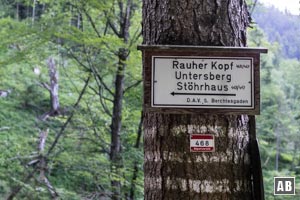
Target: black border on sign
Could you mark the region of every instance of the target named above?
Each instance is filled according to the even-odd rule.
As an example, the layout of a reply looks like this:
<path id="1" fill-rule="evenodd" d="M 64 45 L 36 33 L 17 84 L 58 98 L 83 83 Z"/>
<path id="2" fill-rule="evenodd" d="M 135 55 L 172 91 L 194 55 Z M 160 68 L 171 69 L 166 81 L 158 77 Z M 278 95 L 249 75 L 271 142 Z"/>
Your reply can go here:
<path id="1" fill-rule="evenodd" d="M 225 57 L 227 56 L 222 57 L 218 57 L 198 56 L 157 56 L 153 55 L 151 59 L 151 72 L 152 70 L 151 78 L 151 106 L 154 107 L 163 107 L 168 108 L 166 107 L 173 108 L 171 107 L 184 108 L 195 108 L 210 109 L 208 108 L 216 109 L 220 109 L 224 108 L 229 109 L 246 109 L 251 110 L 255 109 L 254 100 L 254 84 L 255 80 L 253 80 L 254 74 L 253 57 Z M 251 70 L 250 69 L 251 85 L 251 105 L 247 106 L 243 106 L 225 105 L 222 106 L 218 105 L 206 105 L 190 104 L 186 105 L 182 104 L 154 104 L 154 98 L 155 88 L 154 86 L 155 82 L 154 78 L 155 70 L 156 67 L 154 62 L 156 58 L 165 59 L 170 59 L 174 58 L 183 59 L 220 59 L 241 60 L 250 60 L 250 64 Z"/>

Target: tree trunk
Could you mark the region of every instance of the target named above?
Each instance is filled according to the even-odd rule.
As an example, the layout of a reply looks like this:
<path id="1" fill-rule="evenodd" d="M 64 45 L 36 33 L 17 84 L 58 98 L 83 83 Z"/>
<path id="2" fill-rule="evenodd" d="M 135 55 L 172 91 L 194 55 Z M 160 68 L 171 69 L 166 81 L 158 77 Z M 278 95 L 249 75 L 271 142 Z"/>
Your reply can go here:
<path id="1" fill-rule="evenodd" d="M 47 158 L 44 154 L 45 147 L 47 138 L 48 137 L 49 129 L 45 130 L 47 131 L 42 131 L 40 132 L 40 136 L 38 148 L 39 156 L 38 168 L 40 173 L 39 175 L 39 179 L 38 180 L 43 184 L 44 184 L 48 191 L 51 196 L 51 199 L 53 200 L 57 200 L 59 196 L 55 189 L 49 180 L 46 175 L 47 167 L 48 169 L 47 162 Z"/>
<path id="2" fill-rule="evenodd" d="M 180 115 L 159 113 L 145 113 L 144 123 L 145 169 L 145 200 L 170 199 L 185 199 L 202 200 L 209 199 L 213 200 L 224 199 L 232 200 L 237 199 L 252 199 L 252 191 L 248 123 L 250 119 L 245 115 L 238 116 L 228 115 L 196 115 L 184 114 Z M 204 0 L 194 1 L 172 0 L 143 0 L 143 28 L 144 44 L 153 45 L 197 45 L 220 46 L 246 46 L 246 29 L 249 23 L 249 15 L 246 7 L 246 3 L 242 0 Z M 190 153 L 189 148 L 189 138 L 191 133 L 207 133 L 214 134 L 216 149 L 215 153 Z"/>
<path id="3" fill-rule="evenodd" d="M 47 61 L 49 71 L 50 83 L 50 88 L 48 88 L 50 93 L 51 105 L 51 115 L 55 115 L 59 114 L 59 110 L 60 108 L 58 91 L 59 87 L 58 81 L 59 75 L 54 58 L 50 57 Z"/>
<path id="4" fill-rule="evenodd" d="M 36 0 L 33 1 L 32 12 L 32 23 L 33 25 L 35 21 L 36 11 Z"/>
<path id="5" fill-rule="evenodd" d="M 277 127 L 280 125 L 275 125 L 276 127 L 275 131 L 276 137 L 276 149 L 275 164 L 275 170 L 278 171 L 279 169 L 279 162 L 280 150 L 281 138 L 280 133 L 280 129 Z"/>
<path id="6" fill-rule="evenodd" d="M 113 105 L 113 109 L 111 127 L 111 149 L 110 154 L 112 179 L 111 183 L 112 189 L 112 200 L 118 200 L 122 199 L 121 188 L 121 182 L 120 178 L 122 177 L 121 172 L 122 163 L 121 156 L 121 139 L 122 113 L 122 109 L 124 93 L 124 85 L 125 73 L 127 65 L 126 62 L 128 58 L 129 54 L 129 50 L 126 48 L 120 48 L 118 53 L 118 57 L 119 61 L 115 81 L 115 89 Z M 132 4 L 131 0 L 126 0 L 126 5 L 124 8 L 122 1 L 119 1 L 120 16 L 120 20 L 119 25 L 120 29 L 117 35 L 122 39 L 125 44 L 127 44 L 129 39 L 129 34 L 130 22 L 132 11 Z M 117 30 L 111 22 L 110 25 L 113 30 Z"/>
<path id="7" fill-rule="evenodd" d="M 59 72 L 58 72 L 54 58 L 50 57 L 49 57 L 47 61 L 48 68 L 48 72 L 50 81 L 49 83 L 40 83 L 40 85 L 49 91 L 50 95 L 50 103 L 51 109 L 49 112 L 45 113 L 41 116 L 40 117 L 41 120 L 44 121 L 50 116 L 56 116 L 62 113 L 60 111 L 59 95 L 58 90 L 59 92 L 59 82 L 58 84 L 59 76 Z"/>
<path id="8" fill-rule="evenodd" d="M 19 11 L 20 13 L 19 8 L 19 3 L 16 3 L 16 9 L 15 18 L 18 22 L 19 20 Z"/>
<path id="9" fill-rule="evenodd" d="M 120 139 L 122 120 L 122 105 L 124 89 L 124 74 L 126 67 L 125 62 L 127 58 L 127 51 L 124 49 L 119 49 L 119 61 L 118 68 L 116 76 L 115 84 L 115 88 L 113 112 L 111 126 L 111 146 L 110 157 L 112 165 L 111 166 L 112 179 L 111 183 L 113 196 L 112 200 L 116 200 L 121 199 L 121 183 L 120 178 L 121 174 L 120 169 L 122 165 L 121 156 L 121 137 Z"/>
<path id="10" fill-rule="evenodd" d="M 296 169 L 296 167 L 297 163 L 295 163 L 298 155 L 298 153 L 297 155 L 299 143 L 298 141 L 294 141 L 293 144 L 294 144 L 293 151 L 292 165 L 290 171 L 295 171 Z"/>
<path id="11" fill-rule="evenodd" d="M 78 12 L 78 10 L 71 5 L 70 7 L 72 16 L 70 20 L 70 25 L 76 27 L 78 29 L 83 31 L 83 18 L 82 13 Z"/>

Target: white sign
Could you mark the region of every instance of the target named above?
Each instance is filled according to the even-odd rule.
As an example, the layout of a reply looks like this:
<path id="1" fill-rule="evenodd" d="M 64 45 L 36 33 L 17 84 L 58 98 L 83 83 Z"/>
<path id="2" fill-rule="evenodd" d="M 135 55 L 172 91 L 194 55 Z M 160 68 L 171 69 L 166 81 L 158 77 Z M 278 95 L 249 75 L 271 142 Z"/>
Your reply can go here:
<path id="1" fill-rule="evenodd" d="M 253 58 L 243 57 L 202 57 L 180 56 L 152 56 L 152 69 L 151 98 L 152 107 L 171 107 L 194 108 L 220 108 L 243 109 L 254 109 L 254 73 Z"/>
<path id="2" fill-rule="evenodd" d="M 215 148 L 214 135 L 204 134 L 192 134 L 190 138 L 190 151 L 193 152 L 214 152 L 215 150 Z"/>

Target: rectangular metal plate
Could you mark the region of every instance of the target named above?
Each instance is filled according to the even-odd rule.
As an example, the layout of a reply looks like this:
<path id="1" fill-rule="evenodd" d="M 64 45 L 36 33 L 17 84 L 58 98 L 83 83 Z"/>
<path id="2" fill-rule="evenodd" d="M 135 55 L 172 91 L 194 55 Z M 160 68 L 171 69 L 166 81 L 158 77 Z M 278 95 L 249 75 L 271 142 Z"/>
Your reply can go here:
<path id="1" fill-rule="evenodd" d="M 190 151 L 193 152 L 214 152 L 215 150 L 215 144 L 214 135 L 208 134 L 191 134 L 190 139 Z"/>
<path id="2" fill-rule="evenodd" d="M 152 107 L 167 107 L 190 108 L 213 108 L 242 109 L 254 109 L 254 72 L 253 59 L 249 57 L 212 57 L 178 56 L 152 56 L 152 66 L 151 99 Z"/>

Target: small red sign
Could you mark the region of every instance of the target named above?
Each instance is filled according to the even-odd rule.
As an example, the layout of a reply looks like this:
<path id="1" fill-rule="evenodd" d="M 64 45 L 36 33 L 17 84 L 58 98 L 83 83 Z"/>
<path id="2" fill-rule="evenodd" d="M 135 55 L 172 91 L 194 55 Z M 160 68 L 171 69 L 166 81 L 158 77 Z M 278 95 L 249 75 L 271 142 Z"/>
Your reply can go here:
<path id="1" fill-rule="evenodd" d="M 192 134 L 190 138 L 190 151 L 193 152 L 214 152 L 215 150 L 215 146 L 214 135 L 206 134 Z"/>

